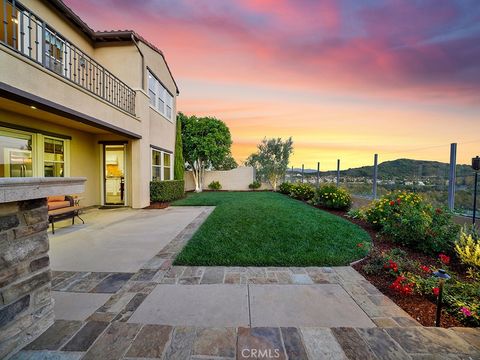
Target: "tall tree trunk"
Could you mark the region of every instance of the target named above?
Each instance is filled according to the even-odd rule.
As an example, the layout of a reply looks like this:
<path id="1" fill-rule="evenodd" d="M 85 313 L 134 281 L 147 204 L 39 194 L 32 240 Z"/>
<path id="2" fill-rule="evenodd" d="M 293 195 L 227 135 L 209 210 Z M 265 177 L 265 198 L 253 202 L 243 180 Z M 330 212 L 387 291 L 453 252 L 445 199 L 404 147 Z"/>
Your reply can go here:
<path id="1" fill-rule="evenodd" d="M 196 191 L 198 193 L 202 191 L 201 172 L 201 168 L 199 160 L 195 161 L 192 171 L 195 183 L 195 193 Z"/>

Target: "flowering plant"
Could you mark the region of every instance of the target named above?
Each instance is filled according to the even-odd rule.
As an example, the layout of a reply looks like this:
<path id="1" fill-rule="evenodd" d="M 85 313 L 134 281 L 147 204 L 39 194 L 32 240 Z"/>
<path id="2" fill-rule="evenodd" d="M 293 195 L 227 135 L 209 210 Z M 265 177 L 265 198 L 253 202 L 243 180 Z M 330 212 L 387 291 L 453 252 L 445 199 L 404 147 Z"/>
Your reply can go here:
<path id="1" fill-rule="evenodd" d="M 290 191 L 290 196 L 296 199 L 306 201 L 310 200 L 314 197 L 315 191 L 313 187 L 313 186 L 307 183 L 294 183 L 296 184 L 292 184 Z"/>
<path id="2" fill-rule="evenodd" d="M 390 258 L 386 264 L 384 264 L 384 269 L 389 269 L 396 273 L 398 272 L 398 264 L 392 260 Z"/>
<path id="3" fill-rule="evenodd" d="M 375 227 L 391 238 L 395 242 L 430 253 L 447 252 L 452 250 L 454 240 L 457 236 L 460 227 L 452 222 L 450 211 L 446 210 L 437 211 L 419 195 L 413 192 L 401 191 L 395 191 L 387 194 L 378 200 L 374 201 L 368 208 L 362 210 L 364 214 L 364 218 Z"/>
<path id="4" fill-rule="evenodd" d="M 352 203 L 352 199 L 350 195 L 347 190 L 338 187 L 334 185 L 323 185 L 317 190 L 315 195 L 314 202 L 316 205 L 320 205 L 332 209 L 347 210 L 351 207 Z"/>
<path id="5" fill-rule="evenodd" d="M 415 284 L 411 282 L 409 282 L 405 276 L 399 275 L 395 280 L 390 286 L 390 290 L 391 289 L 404 295 L 409 295 L 413 294 L 413 290 L 415 286 Z"/>
<path id="6" fill-rule="evenodd" d="M 445 265 L 449 265 L 450 261 L 450 257 L 444 254 L 440 254 L 439 257 L 440 261 Z"/>

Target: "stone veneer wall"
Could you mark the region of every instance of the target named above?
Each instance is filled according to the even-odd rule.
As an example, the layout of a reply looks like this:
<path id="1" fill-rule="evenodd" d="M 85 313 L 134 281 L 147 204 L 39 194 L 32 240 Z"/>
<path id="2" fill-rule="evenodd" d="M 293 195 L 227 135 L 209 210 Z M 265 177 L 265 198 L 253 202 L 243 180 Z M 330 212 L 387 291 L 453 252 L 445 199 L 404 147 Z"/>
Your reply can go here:
<path id="1" fill-rule="evenodd" d="M 48 254 L 49 244 L 47 232 L 48 227 L 46 198 L 21 201 L 0 204 L 0 347 L 0 358 L 23 346 L 38 336 L 54 322 L 53 303 L 50 292 L 51 288 L 51 279 Z"/>
<path id="2" fill-rule="evenodd" d="M 49 249 L 47 196 L 82 193 L 85 189 L 85 178 L 0 178 L 0 359 L 7 358 L 36 338 L 54 322 L 53 301 L 51 294 L 51 276 L 48 251 Z"/>

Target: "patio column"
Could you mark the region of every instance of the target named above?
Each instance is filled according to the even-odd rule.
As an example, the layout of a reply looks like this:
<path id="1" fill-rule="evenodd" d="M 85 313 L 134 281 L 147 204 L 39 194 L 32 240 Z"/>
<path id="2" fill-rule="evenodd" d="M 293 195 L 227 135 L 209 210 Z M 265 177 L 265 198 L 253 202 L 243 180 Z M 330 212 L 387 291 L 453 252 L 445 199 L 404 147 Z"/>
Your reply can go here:
<path id="1" fill-rule="evenodd" d="M 84 193 L 85 178 L 0 178 L 0 358 L 7 358 L 33 340 L 49 327 L 54 322 L 53 305 L 51 294 L 51 279 L 48 250 L 49 250 L 47 196 Z"/>

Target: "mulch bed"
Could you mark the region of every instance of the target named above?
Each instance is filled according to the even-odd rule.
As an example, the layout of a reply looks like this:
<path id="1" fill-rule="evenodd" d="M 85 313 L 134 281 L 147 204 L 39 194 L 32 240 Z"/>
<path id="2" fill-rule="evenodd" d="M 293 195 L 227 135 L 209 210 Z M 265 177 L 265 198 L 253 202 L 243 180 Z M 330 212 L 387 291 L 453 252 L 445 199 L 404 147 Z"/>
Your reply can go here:
<path id="1" fill-rule="evenodd" d="M 365 259 L 352 266 L 367 279 L 385 295 L 387 296 L 411 316 L 424 326 L 435 326 L 436 307 L 435 300 L 426 298 L 420 295 L 405 296 L 392 291 L 389 287 L 393 280 L 386 274 L 366 274 L 362 269 L 368 258 Z M 387 251 L 393 248 L 399 248 L 405 251 L 410 259 L 414 259 L 427 266 L 438 266 L 438 261 L 429 256 L 391 242 L 388 238 L 378 233 L 371 225 L 364 221 L 347 217 L 346 212 L 329 209 L 318 206 L 318 208 L 343 218 L 361 227 L 368 232 L 372 240 L 373 246 L 380 251 Z M 461 322 L 451 315 L 442 310 L 441 326 L 445 328 L 454 327 L 466 327 Z M 462 273 L 463 269 L 460 264 L 451 264 L 450 268 Z"/>
<path id="2" fill-rule="evenodd" d="M 143 209 L 164 209 L 170 206 L 170 203 L 168 202 L 155 202 L 153 203 L 152 203 L 148 206 Z"/>

